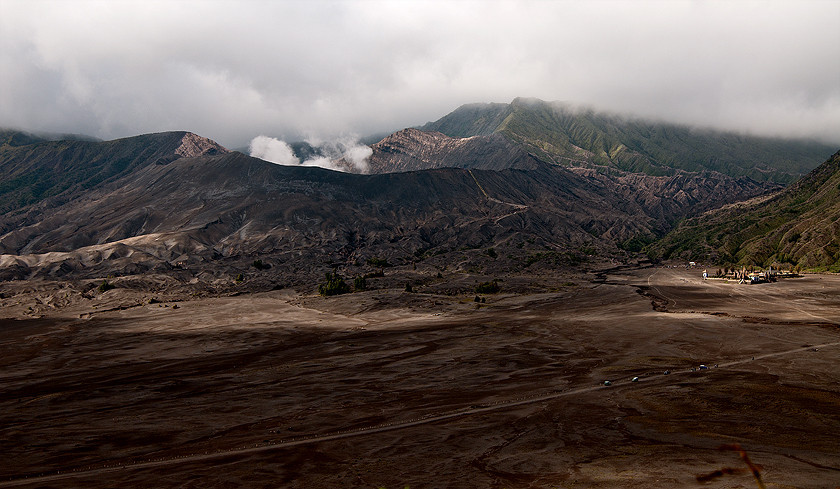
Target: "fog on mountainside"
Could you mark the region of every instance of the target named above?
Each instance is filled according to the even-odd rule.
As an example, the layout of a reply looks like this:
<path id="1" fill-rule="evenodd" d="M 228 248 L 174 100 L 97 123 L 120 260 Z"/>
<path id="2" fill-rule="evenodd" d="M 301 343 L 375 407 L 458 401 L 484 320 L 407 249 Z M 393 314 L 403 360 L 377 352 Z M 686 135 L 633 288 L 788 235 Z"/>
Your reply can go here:
<path id="1" fill-rule="evenodd" d="M 461 138 L 500 134 L 541 160 L 565 166 L 597 165 L 632 172 L 641 172 L 653 175 L 667 175 L 680 170 L 689 171 L 713 170 L 735 177 L 747 176 L 755 180 L 788 184 L 811 170 L 838 148 L 812 140 L 757 137 L 626 117 L 558 102 L 546 102 L 535 99 L 517 98 L 509 104 L 470 104 L 462 106 L 437 121 L 425 124 L 421 129 L 440 132 L 453 138 Z"/>
<path id="2" fill-rule="evenodd" d="M 356 137 L 345 137 L 328 141 L 310 140 L 303 143 L 296 143 L 297 150 L 290 144 L 278 139 L 262 135 L 253 138 L 249 146 L 249 155 L 277 164 L 289 166 L 314 166 L 339 171 L 346 171 L 356 173 L 368 173 L 368 159 L 373 152 L 368 146 L 359 143 Z"/>

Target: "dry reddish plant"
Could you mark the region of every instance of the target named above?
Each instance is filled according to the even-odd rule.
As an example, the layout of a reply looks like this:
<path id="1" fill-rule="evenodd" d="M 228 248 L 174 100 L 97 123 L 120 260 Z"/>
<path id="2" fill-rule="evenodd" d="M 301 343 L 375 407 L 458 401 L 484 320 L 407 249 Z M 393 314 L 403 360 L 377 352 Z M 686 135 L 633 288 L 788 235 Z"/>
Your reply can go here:
<path id="1" fill-rule="evenodd" d="M 752 474 L 755 479 L 759 489 L 766 489 L 760 474 L 761 467 L 753 463 L 746 452 L 739 444 L 720 445 L 719 450 L 726 450 L 737 451 L 740 457 L 749 468 L 739 468 L 725 467 L 707 474 L 695 476 L 698 482 L 707 482 L 726 475 L 742 474 L 748 472 Z"/>

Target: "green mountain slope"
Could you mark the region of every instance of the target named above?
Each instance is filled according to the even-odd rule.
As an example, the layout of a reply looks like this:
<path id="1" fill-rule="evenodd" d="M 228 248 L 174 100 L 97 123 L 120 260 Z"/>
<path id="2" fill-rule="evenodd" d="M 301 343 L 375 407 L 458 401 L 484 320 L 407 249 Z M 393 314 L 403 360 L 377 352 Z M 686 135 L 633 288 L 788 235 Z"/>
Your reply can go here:
<path id="1" fill-rule="evenodd" d="M 840 150 L 827 161 L 791 186 L 769 198 L 758 199 L 747 203 L 729 206 L 685 222 L 650 250 L 653 255 L 665 258 L 714 258 L 723 263 L 752 264 L 764 266 L 785 264 L 813 270 L 840 272 Z"/>
<path id="2" fill-rule="evenodd" d="M 563 103 L 517 98 L 509 104 L 474 104 L 462 106 L 440 120 L 426 124 L 422 129 L 428 131 L 438 131 L 451 137 L 466 137 L 499 133 L 520 144 L 529 152 L 546 162 L 567 166 L 592 166 L 611 167 L 631 172 L 641 172 L 653 175 L 672 175 L 678 170 L 694 171 L 713 170 L 735 177 L 747 176 L 758 181 L 790 183 L 817 166 L 835 148 L 815 141 L 756 137 L 629 118 L 572 107 Z"/>

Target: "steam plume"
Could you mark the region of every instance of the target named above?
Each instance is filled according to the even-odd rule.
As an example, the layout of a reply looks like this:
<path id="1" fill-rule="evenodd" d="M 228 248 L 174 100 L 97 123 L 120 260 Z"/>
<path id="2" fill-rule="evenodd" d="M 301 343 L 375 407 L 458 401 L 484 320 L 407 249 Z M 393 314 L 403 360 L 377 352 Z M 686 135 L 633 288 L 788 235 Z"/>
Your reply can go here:
<path id="1" fill-rule="evenodd" d="M 289 145 L 283 141 L 262 135 L 252 138 L 249 146 L 250 156 L 258 158 L 274 163 L 287 166 L 300 164 L 300 162 Z"/>
<path id="2" fill-rule="evenodd" d="M 326 141 L 315 139 L 308 139 L 306 142 L 315 149 L 318 155 L 302 161 L 297 157 L 289 144 L 278 139 L 260 135 L 251 140 L 249 151 L 251 156 L 281 165 L 292 166 L 316 166 L 332 170 L 357 173 L 368 173 L 368 159 L 372 154 L 372 149 L 359 143 L 357 139 L 350 137 L 345 137 L 330 141 Z"/>

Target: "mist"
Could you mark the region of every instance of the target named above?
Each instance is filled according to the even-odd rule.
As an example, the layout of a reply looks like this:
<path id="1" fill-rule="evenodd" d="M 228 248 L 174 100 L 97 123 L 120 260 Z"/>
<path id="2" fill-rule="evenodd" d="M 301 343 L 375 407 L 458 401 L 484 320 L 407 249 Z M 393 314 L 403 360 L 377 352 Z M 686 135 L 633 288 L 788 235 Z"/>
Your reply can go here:
<path id="1" fill-rule="evenodd" d="M 310 158 L 302 160 L 296 156 L 292 147 L 286 142 L 276 138 L 260 135 L 251 140 L 249 147 L 250 156 L 284 166 L 314 166 L 342 172 L 367 173 L 369 169 L 368 160 L 372 153 L 372 148 L 359 143 L 357 138 L 346 136 L 335 140 L 327 141 L 312 139 L 306 141 L 318 154 Z"/>
<path id="2" fill-rule="evenodd" d="M 824 1 L 477 1 L 235 1 L 96 1 L 0 0 L 0 126 L 64 133 L 81 133 L 105 139 L 169 130 L 191 130 L 229 147 L 243 147 L 257 135 L 270 134 L 288 142 L 311 138 L 335 141 L 343 135 L 388 132 L 438 119 L 465 102 L 508 102 L 519 96 L 570 102 L 628 115 L 767 136 L 807 137 L 840 144 L 840 2 Z"/>

